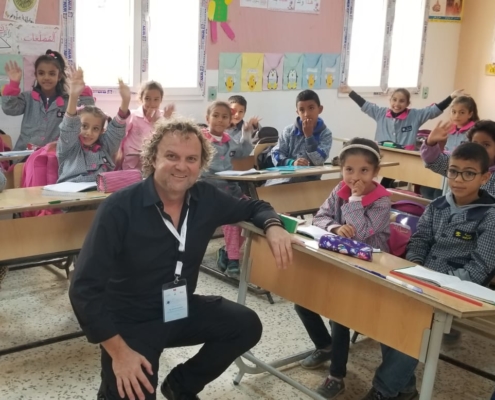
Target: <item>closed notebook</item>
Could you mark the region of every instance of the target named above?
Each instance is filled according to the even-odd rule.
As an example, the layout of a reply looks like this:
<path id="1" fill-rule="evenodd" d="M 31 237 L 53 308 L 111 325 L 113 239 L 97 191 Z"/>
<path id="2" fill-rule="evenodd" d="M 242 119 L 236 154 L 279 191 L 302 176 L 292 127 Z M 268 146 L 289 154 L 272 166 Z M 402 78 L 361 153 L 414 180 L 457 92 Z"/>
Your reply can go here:
<path id="1" fill-rule="evenodd" d="M 322 76 L 321 83 L 321 87 L 326 89 L 335 88 L 339 87 L 340 65 L 340 54 L 322 54 L 321 65 Z"/>
<path id="2" fill-rule="evenodd" d="M 263 90 L 267 90 L 271 91 L 282 90 L 283 64 L 284 66 L 284 54 L 269 53 L 264 55 L 263 78 Z"/>
<path id="3" fill-rule="evenodd" d="M 283 90 L 301 90 L 302 86 L 303 66 L 304 59 L 304 55 L 300 53 L 286 53 L 284 57 L 284 62 L 283 69 L 284 73 L 283 78 Z"/>
<path id="4" fill-rule="evenodd" d="M 307 89 L 316 90 L 321 89 L 322 58 L 322 54 L 304 54 L 303 70 L 303 74 L 302 85 L 303 89 Z"/>
<path id="5" fill-rule="evenodd" d="M 218 86 L 218 91 L 222 93 L 239 92 L 241 91 L 241 70 L 242 60 L 241 53 L 220 53 L 219 65 Z"/>
<path id="6" fill-rule="evenodd" d="M 399 269 L 392 271 L 397 275 L 403 275 L 419 279 L 436 285 L 445 289 L 477 299 L 481 301 L 495 305 L 495 291 L 469 281 L 464 281 L 456 276 L 449 275 L 437 272 L 421 266 L 416 266 Z"/>
<path id="7" fill-rule="evenodd" d="M 264 53 L 242 53 L 241 80 L 241 92 L 258 92 L 262 91 L 263 75 L 263 71 Z"/>

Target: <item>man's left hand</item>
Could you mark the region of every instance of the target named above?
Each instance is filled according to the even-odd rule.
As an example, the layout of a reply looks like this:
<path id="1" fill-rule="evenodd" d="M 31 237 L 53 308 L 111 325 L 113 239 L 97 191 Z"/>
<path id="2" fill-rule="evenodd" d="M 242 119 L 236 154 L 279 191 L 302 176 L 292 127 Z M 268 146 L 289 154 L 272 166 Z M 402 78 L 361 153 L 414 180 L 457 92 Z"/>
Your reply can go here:
<path id="1" fill-rule="evenodd" d="M 276 262 L 277 267 L 280 269 L 285 269 L 292 264 L 293 255 L 291 243 L 304 244 L 296 238 L 293 238 L 283 227 L 279 226 L 272 226 L 267 229 L 266 233 L 266 237 L 271 250 Z"/>

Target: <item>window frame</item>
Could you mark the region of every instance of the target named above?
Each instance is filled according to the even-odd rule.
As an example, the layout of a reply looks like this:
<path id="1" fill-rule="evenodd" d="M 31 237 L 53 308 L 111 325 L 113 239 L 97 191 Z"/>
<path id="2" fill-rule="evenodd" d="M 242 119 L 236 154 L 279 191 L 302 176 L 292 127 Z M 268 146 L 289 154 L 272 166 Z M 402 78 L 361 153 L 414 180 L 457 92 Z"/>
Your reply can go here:
<path id="1" fill-rule="evenodd" d="M 133 39 L 131 45 L 131 53 L 133 57 L 130 86 L 132 91 L 138 93 L 141 83 L 148 80 L 148 40 L 150 27 L 149 6 L 149 0 L 130 0 L 133 11 Z M 208 0 L 197 0 L 200 7 L 198 37 L 198 53 L 197 86 L 193 88 L 165 88 L 164 100 L 203 100 L 205 96 L 206 80 L 206 53 L 208 21 L 207 16 Z M 77 7 L 77 2 L 82 0 L 61 0 L 62 18 L 62 52 L 70 65 L 76 65 L 76 51 L 75 22 Z M 118 86 L 90 86 L 96 96 L 104 95 L 106 99 L 111 100 L 119 97 Z"/>
<path id="2" fill-rule="evenodd" d="M 361 87 L 357 86 L 352 88 L 361 93 L 375 95 L 387 95 L 398 87 L 388 87 L 389 72 L 392 46 L 393 30 L 395 15 L 396 0 L 387 0 L 387 9 L 385 21 L 383 51 L 380 86 L 375 86 Z M 343 35 L 341 70 L 341 85 L 348 85 L 348 78 L 350 59 L 350 50 L 352 39 L 352 27 L 355 4 L 355 0 L 346 0 Z M 420 59 L 417 81 L 417 85 L 413 87 L 404 87 L 412 94 L 419 94 L 421 89 L 422 80 L 423 74 L 429 16 L 429 0 L 425 0 L 425 5 L 422 34 L 421 42 Z"/>

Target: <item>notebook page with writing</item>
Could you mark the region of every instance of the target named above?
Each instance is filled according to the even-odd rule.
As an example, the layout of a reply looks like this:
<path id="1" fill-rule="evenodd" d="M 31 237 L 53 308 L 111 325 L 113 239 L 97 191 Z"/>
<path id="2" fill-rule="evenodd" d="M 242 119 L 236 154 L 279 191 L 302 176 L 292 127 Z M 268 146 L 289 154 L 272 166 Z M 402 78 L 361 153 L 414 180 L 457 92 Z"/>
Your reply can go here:
<path id="1" fill-rule="evenodd" d="M 462 281 L 457 277 L 433 271 L 427 268 L 420 266 L 414 266 L 395 270 L 397 273 L 421 279 L 422 280 L 430 282 L 442 287 L 446 287 L 448 284 Z"/>
<path id="2" fill-rule="evenodd" d="M 460 281 L 447 284 L 448 285 L 442 286 L 446 289 L 475 298 L 476 299 L 495 305 L 495 291 L 488 288 L 469 281 L 461 281 Z"/>

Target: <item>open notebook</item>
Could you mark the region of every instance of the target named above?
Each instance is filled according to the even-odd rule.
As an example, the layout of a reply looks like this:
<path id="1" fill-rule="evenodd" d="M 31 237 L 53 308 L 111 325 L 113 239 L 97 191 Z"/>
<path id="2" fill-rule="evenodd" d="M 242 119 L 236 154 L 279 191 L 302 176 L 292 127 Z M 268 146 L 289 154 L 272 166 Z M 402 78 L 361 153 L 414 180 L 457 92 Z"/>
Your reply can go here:
<path id="1" fill-rule="evenodd" d="M 216 175 L 221 176 L 239 176 L 254 175 L 259 174 L 268 173 L 271 171 L 265 170 L 257 170 L 253 168 L 252 169 L 244 171 L 238 171 L 230 170 L 218 172 L 217 171 Z"/>
<path id="2" fill-rule="evenodd" d="M 68 196 L 76 194 L 82 192 L 96 190 L 97 187 L 96 182 L 65 182 L 61 183 L 49 185 L 44 186 L 42 190 L 42 194 L 48 196 Z"/>
<path id="3" fill-rule="evenodd" d="M 457 277 L 433 271 L 427 268 L 420 266 L 415 266 L 394 270 L 395 273 L 408 276 L 432 283 L 442 288 L 474 298 L 487 303 L 495 305 L 495 291 L 469 281 L 463 281 Z"/>

